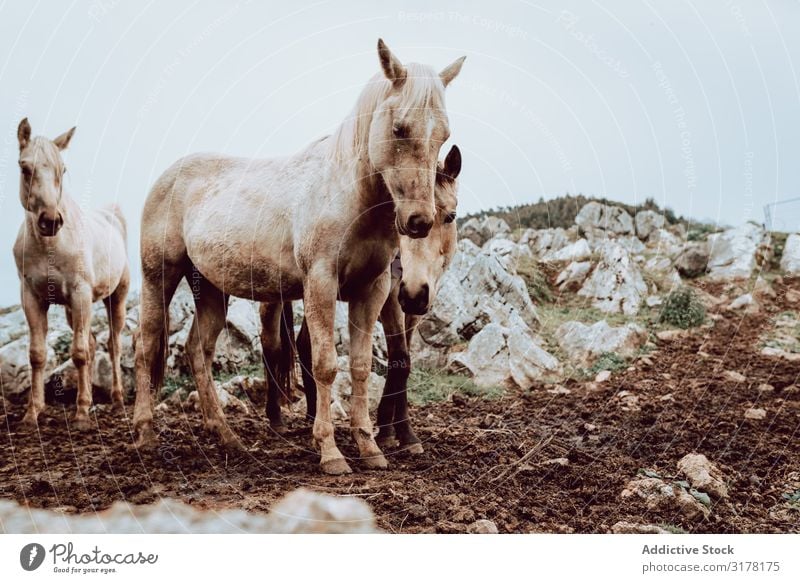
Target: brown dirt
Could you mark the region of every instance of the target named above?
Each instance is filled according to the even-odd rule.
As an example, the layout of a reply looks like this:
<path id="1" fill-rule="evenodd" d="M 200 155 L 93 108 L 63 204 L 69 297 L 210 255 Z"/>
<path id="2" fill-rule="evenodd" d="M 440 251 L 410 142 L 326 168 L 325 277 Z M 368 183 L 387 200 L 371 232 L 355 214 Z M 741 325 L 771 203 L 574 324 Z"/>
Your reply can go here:
<path id="1" fill-rule="evenodd" d="M 98 409 L 95 429 L 81 435 L 70 431 L 66 420 L 70 411 L 57 404 L 49 407 L 37 435 L 18 432 L 23 404 L 11 404 L 0 421 L 5 430 L 0 467 L 0 496 L 38 507 L 57 507 L 67 512 L 86 512 L 107 507 L 117 499 L 146 504 L 166 495 L 206 508 L 233 507 L 266 511 L 282 495 L 299 486 L 364 498 L 375 509 L 381 527 L 392 532 L 463 532 L 473 519 L 493 519 L 501 532 L 607 532 L 616 521 L 666 524 L 694 532 L 798 532 L 800 511 L 786 511 L 786 484 L 800 468 L 800 394 L 795 387 L 800 371 L 798 364 L 760 356 L 756 343 L 771 313 L 793 308 L 784 302 L 785 285 L 777 282 L 778 300 L 770 300 L 763 313 L 746 317 L 723 312 L 713 328 L 698 330 L 681 340 L 660 344 L 650 366 L 639 363 L 634 371 L 621 371 L 603 385 L 567 380 L 568 395 L 552 395 L 540 386 L 527 391 L 509 391 L 497 400 L 455 396 L 452 400 L 411 409 L 417 430 L 427 451 L 417 458 L 389 452 L 390 471 L 361 471 L 356 460 L 352 476 L 328 477 L 318 473 L 308 427 L 300 417 L 290 419 L 292 431 L 283 438 L 269 434 L 263 413 L 230 415 L 231 423 L 251 449 L 245 454 L 227 455 L 201 427 L 201 416 L 194 411 L 160 416 L 161 448 L 145 454 L 132 448 L 130 419 Z M 691 523 L 678 515 L 651 513 L 641 504 L 620 501 L 620 491 L 641 467 L 677 479 L 676 461 L 691 451 L 703 453 L 723 469 L 732 496 L 714 505 L 709 520 Z M 640 411 L 623 412 L 616 394 L 623 389 L 638 395 Z M 356 453 L 345 428 L 337 429 L 337 439 L 347 457 Z M 745 421 L 743 412 L 752 405 L 768 410 L 764 421 Z M 748 378 L 739 385 L 724 378 L 724 370 L 737 370 Z M 775 386 L 773 393 L 759 394 L 756 387 L 763 382 Z M 552 458 L 568 458 L 569 464 L 544 463 Z"/>

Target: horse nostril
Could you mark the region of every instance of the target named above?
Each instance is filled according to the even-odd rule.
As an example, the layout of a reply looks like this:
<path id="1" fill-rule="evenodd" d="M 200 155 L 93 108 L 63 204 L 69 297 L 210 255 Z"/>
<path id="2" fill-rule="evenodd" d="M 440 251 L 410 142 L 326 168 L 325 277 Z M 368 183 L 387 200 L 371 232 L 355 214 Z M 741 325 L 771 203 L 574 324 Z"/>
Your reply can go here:
<path id="1" fill-rule="evenodd" d="M 432 220 L 420 213 L 415 213 L 410 216 L 407 222 L 407 230 L 411 236 L 420 237 L 426 237 L 432 226 Z"/>
<path id="2" fill-rule="evenodd" d="M 45 212 L 42 212 L 37 221 L 37 225 L 41 234 L 44 236 L 54 236 L 63 224 L 63 219 L 59 213 L 54 219 L 49 218 Z"/>

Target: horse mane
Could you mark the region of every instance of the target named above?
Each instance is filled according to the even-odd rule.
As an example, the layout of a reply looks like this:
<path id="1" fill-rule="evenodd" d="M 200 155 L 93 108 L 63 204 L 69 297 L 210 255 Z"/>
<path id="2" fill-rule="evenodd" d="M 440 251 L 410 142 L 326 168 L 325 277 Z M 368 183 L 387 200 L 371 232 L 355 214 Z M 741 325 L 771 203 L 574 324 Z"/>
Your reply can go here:
<path id="1" fill-rule="evenodd" d="M 372 116 L 381 103 L 386 99 L 392 88 L 392 83 L 381 73 L 377 73 L 370 80 L 361 92 L 353 110 L 332 135 L 332 156 L 336 161 L 355 160 L 367 151 Z M 437 96 L 444 102 L 444 86 L 438 73 L 430 66 L 417 63 L 409 63 L 405 65 L 407 72 L 407 78 L 400 92 L 400 110 L 407 111 L 418 108 L 430 108 Z"/>

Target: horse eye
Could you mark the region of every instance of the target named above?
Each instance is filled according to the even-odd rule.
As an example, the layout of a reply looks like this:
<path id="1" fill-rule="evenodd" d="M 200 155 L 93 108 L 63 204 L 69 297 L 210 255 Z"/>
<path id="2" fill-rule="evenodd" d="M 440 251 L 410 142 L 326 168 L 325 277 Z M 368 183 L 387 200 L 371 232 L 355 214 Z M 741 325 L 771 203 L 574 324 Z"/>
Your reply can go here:
<path id="1" fill-rule="evenodd" d="M 404 126 L 399 126 L 395 125 L 392 129 L 394 136 L 399 139 L 403 139 L 407 137 L 407 128 Z"/>
<path id="2" fill-rule="evenodd" d="M 453 211 L 446 215 L 444 219 L 444 223 L 447 224 L 452 223 L 456 218 L 456 213 L 457 212 Z"/>

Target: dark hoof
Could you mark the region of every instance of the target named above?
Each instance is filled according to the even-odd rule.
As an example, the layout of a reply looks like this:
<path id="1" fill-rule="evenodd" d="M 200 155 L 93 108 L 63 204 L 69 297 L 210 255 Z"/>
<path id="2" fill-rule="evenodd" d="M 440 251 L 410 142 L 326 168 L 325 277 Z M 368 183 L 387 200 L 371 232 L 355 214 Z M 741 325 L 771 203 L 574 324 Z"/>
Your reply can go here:
<path id="1" fill-rule="evenodd" d="M 373 456 L 361 458 L 363 465 L 368 469 L 380 470 L 388 468 L 388 462 L 383 455 L 375 455 Z"/>
<path id="2" fill-rule="evenodd" d="M 270 422 L 270 427 L 271 431 L 278 435 L 285 435 L 289 430 L 288 426 L 281 422 Z"/>
<path id="3" fill-rule="evenodd" d="M 352 473 L 352 470 L 343 457 L 325 461 L 326 462 L 321 462 L 320 466 L 323 472 L 324 473 L 330 475 L 343 475 Z"/>
<path id="4" fill-rule="evenodd" d="M 399 444 L 399 442 L 394 435 L 395 434 L 383 435 L 379 434 L 376 438 L 376 442 L 381 449 L 391 449 L 397 447 Z"/>

